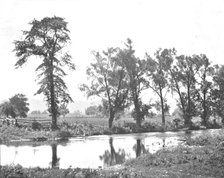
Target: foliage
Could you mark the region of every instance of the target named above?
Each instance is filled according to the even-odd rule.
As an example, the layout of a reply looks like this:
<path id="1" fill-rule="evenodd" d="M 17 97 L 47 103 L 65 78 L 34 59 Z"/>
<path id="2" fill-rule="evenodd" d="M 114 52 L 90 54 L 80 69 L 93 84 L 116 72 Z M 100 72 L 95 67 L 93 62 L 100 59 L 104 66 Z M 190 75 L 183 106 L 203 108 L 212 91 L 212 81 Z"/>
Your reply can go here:
<path id="1" fill-rule="evenodd" d="M 77 177 L 94 178 L 98 178 L 100 175 L 97 170 L 87 169 L 82 169 L 78 168 L 72 169 L 71 168 L 62 170 L 58 169 L 42 169 L 38 167 L 36 168 L 22 168 L 22 166 L 18 165 L 14 165 L 16 166 L 2 166 L 0 167 L 1 171 L 0 173 L 0 177 L 5 178 L 10 178 L 14 177 L 19 178 L 41 177 L 42 178 L 54 178 L 73 177 Z"/>
<path id="2" fill-rule="evenodd" d="M 27 117 L 27 114 L 29 110 L 29 103 L 27 102 L 28 100 L 25 95 L 21 94 L 16 94 L 7 101 L 1 104 L 0 106 L 1 114 L 5 115 L 6 117 L 11 116 L 13 118 L 19 117 L 23 117 L 23 118 Z"/>
<path id="3" fill-rule="evenodd" d="M 122 58 L 118 57 L 119 49 L 115 48 L 110 48 L 106 50 L 108 51 L 103 51 L 102 54 L 98 52 L 93 52 L 95 62 L 91 64 L 88 68 L 86 72 L 88 77 L 91 81 L 91 85 L 84 84 L 80 86 L 80 89 L 86 93 L 88 97 L 95 95 L 102 98 L 104 103 L 103 104 L 107 106 L 109 115 L 109 128 L 111 128 L 116 113 L 122 110 L 128 106 L 127 99 L 129 91 L 127 85 L 127 75 L 124 67 L 122 64 Z"/>
<path id="4" fill-rule="evenodd" d="M 209 60 L 206 55 L 203 54 L 195 56 L 199 59 L 199 62 L 201 66 L 198 73 L 199 79 L 199 84 L 200 88 L 198 90 L 199 102 L 198 107 L 199 113 L 202 119 L 202 125 L 207 126 L 208 126 L 208 121 L 210 117 L 212 114 L 212 103 L 211 90 L 213 85 L 212 84 L 212 77 L 214 74 L 215 70 L 213 66 L 211 66 L 211 64 Z"/>
<path id="5" fill-rule="evenodd" d="M 212 100 L 212 108 L 214 115 L 217 115 L 221 117 L 222 119 L 223 124 L 224 122 L 224 67 L 223 65 L 219 67 L 217 65 L 216 70 L 214 76 L 213 75 L 214 86 L 211 92 Z"/>
<path id="6" fill-rule="evenodd" d="M 215 135 L 207 134 L 193 138 L 189 137 L 187 137 L 186 144 L 190 146 L 207 146 L 211 145 L 213 146 L 217 146 L 222 142 L 224 141 L 223 130 L 219 130 L 221 131 L 219 133 Z"/>
<path id="7" fill-rule="evenodd" d="M 95 105 L 93 106 L 86 107 L 88 108 L 85 110 L 85 114 L 87 115 L 98 116 L 101 111 L 100 112 L 101 108 L 98 108 L 100 107 Z"/>
<path id="8" fill-rule="evenodd" d="M 27 117 L 27 114 L 29 110 L 28 105 L 29 107 L 29 103 L 27 102 L 28 100 L 25 95 L 21 94 L 17 94 L 8 100 L 10 101 L 10 102 L 14 109 L 15 109 L 16 117 L 23 117 L 23 118 Z"/>
<path id="9" fill-rule="evenodd" d="M 41 113 L 41 111 L 39 110 L 33 110 L 35 111 L 31 111 L 30 114 L 40 115 Z"/>
<path id="10" fill-rule="evenodd" d="M 35 130 L 40 130 L 42 127 L 41 123 L 35 121 L 33 122 L 32 123 L 32 129 Z"/>
<path id="11" fill-rule="evenodd" d="M 69 131 L 62 129 L 59 131 L 58 130 L 56 136 L 60 138 L 62 140 L 67 140 L 68 138 L 72 136 L 72 135 Z"/>
<path id="12" fill-rule="evenodd" d="M 159 171 L 165 170 L 167 174 L 165 175 L 168 177 L 185 177 L 187 174 L 190 177 L 224 177 L 223 165 L 224 167 L 223 152 L 224 147 L 223 140 L 224 138 L 222 133 L 215 135 L 209 135 L 193 138 L 191 138 L 191 141 L 186 143 L 191 146 L 182 145 L 175 148 L 163 149 L 159 151 L 154 154 L 148 154 L 126 162 L 125 165 L 129 167 L 129 169 L 133 168 L 137 168 L 137 170 L 141 172 L 146 171 L 144 175 L 148 175 L 153 173 L 152 169 L 153 170 L 161 170 Z"/>
<path id="13" fill-rule="evenodd" d="M 67 103 L 73 100 L 67 92 L 67 87 L 63 79 L 66 74 L 62 68 L 62 67 L 67 66 L 72 70 L 76 69 L 74 65 L 71 61 L 71 57 L 66 51 L 63 55 L 63 50 L 65 46 L 70 40 L 68 33 L 69 31 L 67 28 L 67 22 L 65 22 L 63 18 L 58 17 L 54 17 L 50 18 L 47 17 L 39 21 L 35 19 L 29 24 L 33 27 L 28 31 L 23 31 L 24 39 L 20 40 L 14 42 L 16 55 L 18 57 L 18 61 L 15 63 L 16 68 L 23 66 L 31 56 L 36 56 L 43 60 L 40 65 L 35 70 L 39 72 L 38 76 L 40 87 L 36 94 L 44 94 L 46 101 L 48 105 L 49 111 L 52 116 L 52 129 L 57 129 L 57 118 L 59 114 L 59 105 L 62 103 Z"/>
<path id="14" fill-rule="evenodd" d="M 3 102 L 0 106 L 0 115 L 8 117 L 10 116 L 14 118 L 16 117 L 16 112 L 12 105 L 9 101 L 7 101 Z"/>
<path id="15" fill-rule="evenodd" d="M 4 126 L 0 126 L 0 139 L 1 139 L 3 143 L 11 142 L 13 140 L 24 140 L 28 139 L 35 140 L 33 139 L 41 137 L 48 138 L 52 138 L 52 134 L 43 130 L 37 131 L 36 131 L 31 128 L 18 127 L 8 126 L 2 125 Z"/>
<path id="16" fill-rule="evenodd" d="M 198 111 L 196 106 L 199 99 L 198 92 L 196 87 L 197 79 L 196 75 L 197 75 L 202 65 L 202 63 L 200 59 L 197 55 L 189 56 L 181 55 L 176 57 L 176 62 L 170 70 L 171 80 L 170 80 L 172 92 L 173 92 L 177 93 L 179 97 L 178 104 L 183 114 L 184 121 L 186 126 L 191 126 L 192 123 L 191 120 L 193 116 L 196 116 Z"/>
<path id="17" fill-rule="evenodd" d="M 147 85 L 147 83 L 144 76 L 146 68 L 145 61 L 140 59 L 135 56 L 135 50 L 133 49 L 133 45 L 131 40 L 127 38 L 127 42 L 125 43 L 126 49 L 122 50 L 119 54 L 122 61 L 123 62 L 128 75 L 128 86 L 130 89 L 130 99 L 134 105 L 134 109 L 132 113 L 133 118 L 136 120 L 136 124 L 139 129 L 140 129 L 142 121 L 143 121 L 145 117 L 149 114 L 148 110 L 151 109 L 151 105 L 149 103 L 148 105 L 143 103 L 141 99 L 141 94 L 143 90 L 147 89 L 146 83 Z"/>
<path id="18" fill-rule="evenodd" d="M 63 103 L 62 103 L 59 108 L 59 112 L 61 116 L 62 115 L 64 117 L 69 113 L 69 109 L 67 108 L 67 104 Z"/>
<path id="19" fill-rule="evenodd" d="M 168 72 L 173 62 L 173 56 L 176 52 L 175 49 L 163 49 L 165 50 L 159 49 L 160 50 L 156 51 L 155 56 L 156 59 L 151 58 L 148 54 L 146 54 L 147 66 L 148 86 L 159 96 L 161 109 L 162 115 L 162 120 L 163 126 L 165 129 L 165 113 L 168 109 L 168 107 L 166 101 L 166 95 L 169 89 L 169 74 Z"/>

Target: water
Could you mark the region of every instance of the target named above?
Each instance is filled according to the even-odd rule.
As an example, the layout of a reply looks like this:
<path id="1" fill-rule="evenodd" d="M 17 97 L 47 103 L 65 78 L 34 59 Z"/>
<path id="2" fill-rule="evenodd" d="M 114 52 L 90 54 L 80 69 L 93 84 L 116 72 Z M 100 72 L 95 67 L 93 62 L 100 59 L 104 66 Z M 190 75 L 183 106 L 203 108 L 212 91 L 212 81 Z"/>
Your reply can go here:
<path id="1" fill-rule="evenodd" d="M 114 165 L 120 164 L 129 159 L 137 157 L 144 153 L 154 153 L 159 150 L 165 148 L 170 147 L 174 147 L 181 143 L 186 135 L 191 136 L 196 136 L 201 135 L 205 133 L 218 133 L 219 130 L 206 130 L 202 131 L 195 131 L 191 133 L 179 132 L 153 133 L 129 134 L 125 135 L 99 136 L 93 136 L 82 138 L 72 138 L 67 142 L 50 144 L 48 145 L 41 145 L 37 146 L 33 145 L 29 146 L 25 145 L 14 146 L 0 145 L 0 165 L 14 165 L 19 164 L 24 167 L 37 167 L 45 168 L 52 167 L 67 168 L 71 167 L 74 168 L 78 167 L 83 168 L 97 168 L 101 167 L 103 168 Z"/>

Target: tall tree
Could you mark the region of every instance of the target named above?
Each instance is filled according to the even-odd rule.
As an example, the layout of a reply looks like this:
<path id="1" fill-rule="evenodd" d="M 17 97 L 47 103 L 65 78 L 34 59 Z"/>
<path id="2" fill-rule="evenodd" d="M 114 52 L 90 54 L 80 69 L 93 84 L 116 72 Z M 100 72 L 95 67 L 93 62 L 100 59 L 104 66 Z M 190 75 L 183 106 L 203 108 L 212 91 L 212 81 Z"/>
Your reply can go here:
<path id="1" fill-rule="evenodd" d="M 191 123 L 192 116 L 196 115 L 197 113 L 196 107 L 197 95 L 196 85 L 197 81 L 196 76 L 201 66 L 200 60 L 195 56 L 197 55 L 191 56 L 186 56 L 182 55 L 176 57 L 177 60 L 173 70 L 171 71 L 172 75 L 172 79 L 174 80 L 174 84 L 173 87 L 175 88 L 174 91 L 178 92 L 180 99 L 181 108 L 183 115 L 185 123 L 185 125 L 190 126 L 191 126 L 192 122 Z M 180 91 L 180 87 L 182 87 L 183 91 Z"/>
<path id="2" fill-rule="evenodd" d="M 224 125 L 224 65 L 220 66 L 217 66 L 215 67 L 216 71 L 215 71 L 213 79 L 214 83 L 211 93 L 212 99 L 212 109 L 214 114 L 217 115 L 222 118 L 222 122 Z"/>
<path id="3" fill-rule="evenodd" d="M 128 106 L 128 102 L 127 99 L 129 91 L 127 81 L 127 76 L 125 68 L 122 64 L 121 60 L 118 56 L 119 49 L 109 48 L 101 54 L 98 52 L 92 52 L 95 58 L 95 62 L 90 65 L 87 69 L 87 76 L 92 81 L 90 85 L 85 84 L 81 85 L 80 89 L 86 93 L 88 97 L 95 95 L 103 99 L 104 103 L 103 104 L 108 108 L 109 116 L 108 124 L 111 129 L 113 122 L 116 113 L 122 110 Z"/>
<path id="4" fill-rule="evenodd" d="M 48 105 L 48 109 L 52 117 L 52 130 L 57 129 L 57 118 L 59 114 L 59 107 L 60 103 L 67 103 L 73 101 L 67 91 L 67 87 L 63 79 L 66 74 L 62 68 L 67 65 L 71 70 L 75 70 L 75 65 L 71 61 L 71 57 L 68 53 L 63 51 L 66 45 L 70 40 L 69 34 L 69 30 L 67 28 L 67 22 L 65 22 L 63 18 L 55 16 L 51 18 L 47 17 L 39 21 L 34 19 L 30 24 L 33 27 L 28 31 L 23 31 L 23 35 L 24 39 L 20 40 L 14 42 L 16 55 L 19 58 L 15 65 L 17 69 L 18 68 L 23 66 L 31 56 L 36 56 L 43 60 L 40 65 L 36 69 L 36 71 L 40 72 L 38 76 L 40 88 L 36 94 L 43 94 Z"/>
<path id="5" fill-rule="evenodd" d="M 136 124 L 138 128 L 140 128 L 145 116 L 149 114 L 148 110 L 151 108 L 151 105 L 144 104 L 141 99 L 141 94 L 143 90 L 147 89 L 145 77 L 144 77 L 146 69 L 146 62 L 143 60 L 141 60 L 135 56 L 135 51 L 133 48 L 132 41 L 128 38 L 125 44 L 126 48 L 119 53 L 120 57 L 121 59 L 122 57 L 122 62 L 123 62 L 127 72 L 128 73 L 130 93 L 130 98 L 134 105 L 134 109 L 132 115 L 136 121 Z"/>
<path id="6" fill-rule="evenodd" d="M 162 116 L 162 126 L 164 130 L 165 128 L 165 111 L 167 106 L 166 99 L 166 94 L 168 93 L 169 89 L 169 69 L 170 69 L 173 62 L 173 54 L 175 54 L 175 49 L 159 49 L 155 54 L 155 59 L 151 58 L 148 54 L 146 54 L 147 66 L 148 86 L 158 95 L 160 99 L 160 103 Z"/>
<path id="7" fill-rule="evenodd" d="M 212 104 L 211 97 L 212 81 L 212 77 L 214 74 L 214 68 L 211 64 L 209 60 L 206 55 L 203 54 L 195 56 L 199 59 L 199 61 L 201 66 L 198 73 L 199 79 L 199 83 L 200 89 L 198 90 L 199 92 L 199 108 L 201 108 L 199 111 L 200 114 L 202 119 L 202 125 L 207 126 L 209 118 L 212 113 L 211 112 L 211 102 Z"/>

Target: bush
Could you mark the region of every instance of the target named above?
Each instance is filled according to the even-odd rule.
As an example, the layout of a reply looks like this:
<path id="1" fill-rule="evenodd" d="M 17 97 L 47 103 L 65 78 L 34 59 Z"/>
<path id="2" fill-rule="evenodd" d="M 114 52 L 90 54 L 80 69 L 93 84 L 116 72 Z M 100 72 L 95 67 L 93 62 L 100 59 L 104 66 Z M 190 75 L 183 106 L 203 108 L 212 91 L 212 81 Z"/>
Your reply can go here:
<path id="1" fill-rule="evenodd" d="M 36 121 L 35 121 L 33 122 L 32 123 L 32 129 L 35 130 L 41 130 L 42 126 L 41 123 L 40 123 Z"/>
<path id="2" fill-rule="evenodd" d="M 222 127 L 221 124 L 220 124 L 215 120 L 217 119 L 213 119 L 213 120 L 208 122 L 207 127 L 207 128 L 212 129 L 217 129 Z"/>
<path id="3" fill-rule="evenodd" d="M 123 134 L 128 133 L 131 131 L 129 129 L 121 126 L 113 126 L 112 128 L 112 132 L 116 134 Z"/>
<path id="4" fill-rule="evenodd" d="M 126 129 L 131 130 L 129 131 L 135 133 L 139 131 L 136 124 L 131 122 L 124 122 L 124 123 L 123 127 L 128 128 Z"/>
<path id="5" fill-rule="evenodd" d="M 208 162 L 212 165 L 216 167 L 223 168 L 224 166 L 224 141 L 223 141 L 221 142 L 217 145 L 217 146 L 215 150 L 211 156 Z"/>
<path id="6" fill-rule="evenodd" d="M 56 136 L 60 138 L 62 140 L 66 140 L 73 135 L 68 131 L 62 130 L 61 130 L 57 132 Z"/>
<path id="7" fill-rule="evenodd" d="M 142 126 L 143 131 L 146 132 L 163 131 L 161 130 L 163 130 L 161 125 L 160 125 L 153 123 L 149 122 L 145 122 Z"/>
<path id="8" fill-rule="evenodd" d="M 187 137 L 186 142 L 187 145 L 192 146 L 205 146 L 209 145 L 216 146 L 220 143 L 224 141 L 224 136 L 222 131 L 221 133 L 217 133 L 219 134 L 217 135 L 204 134 L 204 135 L 193 138 L 191 138 Z"/>

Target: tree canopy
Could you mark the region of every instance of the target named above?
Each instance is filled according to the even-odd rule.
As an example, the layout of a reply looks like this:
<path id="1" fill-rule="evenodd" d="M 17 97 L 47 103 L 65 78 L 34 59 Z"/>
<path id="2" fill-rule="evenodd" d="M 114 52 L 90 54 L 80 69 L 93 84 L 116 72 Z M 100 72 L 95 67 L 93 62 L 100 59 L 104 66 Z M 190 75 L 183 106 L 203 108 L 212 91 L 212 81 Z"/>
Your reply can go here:
<path id="1" fill-rule="evenodd" d="M 8 100 L 10 101 L 6 101 L 1 104 L 0 107 L 1 114 L 6 116 L 7 117 L 11 116 L 13 118 L 20 117 L 24 118 L 27 117 L 27 114 L 29 110 L 29 105 L 28 100 L 25 95 L 21 94 L 17 94 L 15 95 Z"/>

